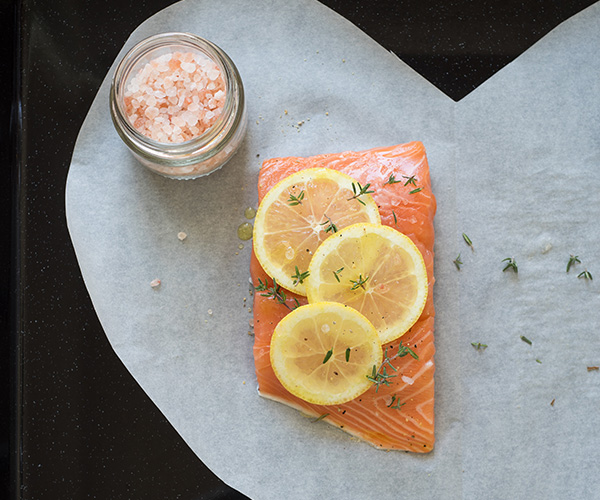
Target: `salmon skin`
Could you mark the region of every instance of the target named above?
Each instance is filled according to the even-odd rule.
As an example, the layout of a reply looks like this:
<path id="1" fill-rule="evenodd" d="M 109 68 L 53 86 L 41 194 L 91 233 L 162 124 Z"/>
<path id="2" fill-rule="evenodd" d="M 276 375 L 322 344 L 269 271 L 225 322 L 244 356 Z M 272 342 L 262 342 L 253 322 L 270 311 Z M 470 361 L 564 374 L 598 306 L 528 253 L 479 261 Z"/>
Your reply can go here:
<path id="1" fill-rule="evenodd" d="M 356 399 L 340 405 L 320 405 L 309 403 L 289 393 L 276 378 L 270 363 L 270 342 L 275 326 L 291 310 L 272 299 L 255 292 L 253 307 L 255 340 L 253 349 L 259 392 L 262 396 L 289 405 L 310 416 L 317 417 L 327 415 L 321 419 L 380 449 L 409 451 L 421 453 L 432 451 L 434 444 L 434 308 L 432 294 L 434 280 L 433 271 L 434 217 L 437 204 L 431 190 L 429 170 L 425 149 L 421 142 L 410 143 L 358 152 L 347 152 L 309 157 L 274 158 L 264 161 L 259 175 L 258 186 L 259 201 L 279 181 L 296 172 L 307 168 L 322 167 L 335 169 L 351 176 L 362 185 L 370 184 L 371 195 L 379 207 L 382 223 L 396 229 L 409 237 L 422 253 L 428 273 L 429 293 L 423 313 L 413 327 L 399 339 L 384 345 L 390 354 L 397 352 L 399 343 L 409 347 L 418 355 L 418 360 L 410 356 L 395 359 L 392 363 L 398 372 L 387 371 L 397 376 L 390 379 L 390 386 L 380 385 L 376 392 L 375 385 Z M 250 268 L 252 280 L 255 287 L 269 278 L 253 253 Z M 291 309 L 296 306 L 295 299 L 303 306 L 307 299 L 286 291 L 287 303 Z"/>

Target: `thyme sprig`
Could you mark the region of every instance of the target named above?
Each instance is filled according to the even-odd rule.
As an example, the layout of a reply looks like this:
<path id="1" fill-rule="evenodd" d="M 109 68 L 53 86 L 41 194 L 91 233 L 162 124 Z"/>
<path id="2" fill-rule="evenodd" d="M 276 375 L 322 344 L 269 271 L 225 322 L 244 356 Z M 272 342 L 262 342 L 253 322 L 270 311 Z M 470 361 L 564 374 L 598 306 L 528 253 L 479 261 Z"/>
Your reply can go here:
<path id="1" fill-rule="evenodd" d="M 400 403 L 400 398 L 397 398 L 395 394 L 393 394 L 391 402 L 387 406 L 388 408 L 401 410 L 400 409 L 406 404 L 406 402 L 402 403 Z"/>
<path id="2" fill-rule="evenodd" d="M 402 181 L 403 180 L 398 180 L 396 179 L 394 174 L 392 172 L 389 177 L 387 181 L 383 183 L 383 185 L 390 184 L 401 183 Z"/>
<path id="3" fill-rule="evenodd" d="M 331 220 L 325 213 L 324 216 L 327 220 L 319 225 L 323 226 L 328 225 L 324 228 L 326 233 L 329 232 L 336 233 L 338 230 L 337 226 Z"/>
<path id="4" fill-rule="evenodd" d="M 364 285 L 370 277 L 366 276 L 363 280 L 362 275 L 363 274 L 359 274 L 359 276 L 357 280 L 349 280 L 353 285 L 350 290 L 355 290 L 359 288 L 359 287 L 365 289 L 366 289 Z"/>
<path id="5" fill-rule="evenodd" d="M 576 277 L 586 279 L 593 280 L 593 278 L 591 274 L 588 270 L 586 270 L 582 272 Z"/>
<path id="6" fill-rule="evenodd" d="M 352 182 L 352 189 L 354 194 L 348 201 L 355 199 L 363 205 L 367 205 L 359 197 L 363 195 L 368 194 L 374 193 L 374 190 L 369 190 L 370 184 L 369 182 L 364 186 L 357 182 L 356 183 Z"/>
<path id="7" fill-rule="evenodd" d="M 507 262 L 506 266 L 503 268 L 503 272 L 509 270 L 507 269 L 511 269 L 516 273 L 518 273 L 518 267 L 516 261 L 513 257 L 508 257 L 504 259 L 503 258 L 502 262 Z"/>
<path id="8" fill-rule="evenodd" d="M 461 254 L 459 253 L 457 257 L 453 262 L 458 270 L 462 269 L 461 268 L 460 266 L 464 263 L 461 260 Z"/>
<path id="9" fill-rule="evenodd" d="M 264 283 L 259 277 L 259 285 L 255 287 L 255 290 L 261 292 L 265 292 L 260 294 L 261 296 L 271 298 L 278 303 L 283 305 L 290 310 L 294 310 L 296 308 L 300 306 L 300 304 L 297 298 L 294 298 L 295 306 L 291 307 L 287 302 L 287 297 L 285 293 L 281 287 L 276 282 L 275 278 L 273 278 L 273 286 L 268 286 L 268 279 L 266 279 Z"/>
<path id="10" fill-rule="evenodd" d="M 489 346 L 486 344 L 484 344 L 480 342 L 470 342 L 472 343 L 470 344 L 478 350 L 483 349 L 485 349 Z"/>
<path id="11" fill-rule="evenodd" d="M 409 194 L 415 194 L 421 191 L 422 191 L 423 187 L 419 187 L 415 189 L 410 191 Z"/>
<path id="12" fill-rule="evenodd" d="M 395 372 L 398 370 L 392 365 L 392 361 L 410 354 L 414 359 L 418 360 L 419 358 L 417 354 L 409 347 L 403 345 L 401 341 L 398 346 L 398 350 L 396 354 L 389 356 L 388 351 L 389 347 L 386 347 L 384 353 L 384 358 L 379 368 L 373 365 L 371 374 L 367 375 L 367 379 L 377 385 L 375 391 L 377 392 L 380 386 L 383 385 L 390 386 L 390 379 L 397 376 L 387 373 L 387 365 Z"/>
<path id="13" fill-rule="evenodd" d="M 567 264 L 566 271 L 568 273 L 571 267 L 576 263 L 581 263 L 580 258 L 579 260 L 578 256 L 574 255 L 571 254 L 569 260 Z"/>
<path id="14" fill-rule="evenodd" d="M 298 266 L 295 266 L 295 274 L 291 276 L 294 279 L 293 284 L 295 286 L 298 284 L 302 284 L 305 279 L 307 279 L 310 274 L 309 271 L 307 271 L 300 273 Z"/>
<path id="15" fill-rule="evenodd" d="M 344 267 L 342 267 L 335 271 L 332 271 L 338 283 L 340 282 L 339 275 L 344 269 Z"/>
<path id="16" fill-rule="evenodd" d="M 415 176 L 409 176 L 403 175 L 402 177 L 408 180 L 404 183 L 404 186 L 411 184 L 415 186 L 417 185 L 416 182 Z"/>
<path id="17" fill-rule="evenodd" d="M 305 193 L 302 189 L 297 197 L 291 194 L 290 193 L 290 197 L 287 201 L 290 206 L 295 206 L 301 204 L 302 204 L 302 200 L 304 199 Z"/>

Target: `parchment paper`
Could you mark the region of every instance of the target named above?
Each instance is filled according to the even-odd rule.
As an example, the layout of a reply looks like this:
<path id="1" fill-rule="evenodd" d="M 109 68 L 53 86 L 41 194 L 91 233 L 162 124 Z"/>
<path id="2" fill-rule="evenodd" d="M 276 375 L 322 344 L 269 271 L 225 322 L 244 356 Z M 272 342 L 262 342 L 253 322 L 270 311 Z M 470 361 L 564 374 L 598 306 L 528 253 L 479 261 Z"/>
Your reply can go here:
<path id="1" fill-rule="evenodd" d="M 248 95 L 249 131 L 240 152 L 224 169 L 195 181 L 173 181 L 157 176 L 135 162 L 113 129 L 108 109 L 109 72 L 83 126 L 75 148 L 66 191 L 68 224 L 81 270 L 103 328 L 119 358 L 194 451 L 223 480 L 254 499 L 583 498 L 596 498 L 600 487 L 600 374 L 585 367 L 600 364 L 598 284 L 576 276 L 586 269 L 600 280 L 600 152 L 599 85 L 600 3 L 564 23 L 459 103 L 455 103 L 351 24 L 314 0 L 189 1 L 174 5 L 145 22 L 131 36 L 117 59 L 142 38 L 163 31 L 189 31 L 210 39 L 224 49 L 238 65 Z M 256 205 L 256 180 L 261 161 L 272 156 L 309 155 L 390 145 L 420 139 L 427 148 L 438 212 L 436 219 L 436 448 L 428 455 L 378 451 L 321 422 L 315 423 L 286 406 L 258 397 L 253 365 L 248 270 L 251 242 L 240 249 L 236 229 L 245 220 L 244 208 Z M 505 257 L 515 257 L 519 273 L 502 272 Z M 568 274 L 564 271 L 571 253 L 582 260 Z M 474 241 L 473 252 L 461 240 L 463 231 Z M 460 253 L 464 264 L 459 272 L 451 261 Z M 472 348 L 471 341 L 489 345 L 484 351 Z M 156 277 L 163 282 L 157 290 L 149 286 Z M 176 236 L 181 230 L 189 236 L 182 242 Z M 523 334 L 534 343 L 530 346 L 519 338 Z"/>

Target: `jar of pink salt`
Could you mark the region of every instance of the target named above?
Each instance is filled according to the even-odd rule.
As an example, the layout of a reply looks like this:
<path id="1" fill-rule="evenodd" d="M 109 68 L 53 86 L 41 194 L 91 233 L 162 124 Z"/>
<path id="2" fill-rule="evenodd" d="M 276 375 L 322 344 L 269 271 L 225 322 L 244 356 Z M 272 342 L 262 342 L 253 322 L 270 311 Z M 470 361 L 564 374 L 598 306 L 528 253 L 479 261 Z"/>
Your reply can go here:
<path id="1" fill-rule="evenodd" d="M 113 77 L 110 95 L 110 106 L 112 119 L 118 133 L 135 157 L 149 169 L 166 177 L 177 179 L 191 179 L 206 175 L 223 166 L 235 153 L 243 139 L 246 128 L 245 96 L 241 78 L 232 60 L 216 45 L 196 35 L 185 33 L 162 33 L 143 40 L 128 52 L 118 66 Z"/>

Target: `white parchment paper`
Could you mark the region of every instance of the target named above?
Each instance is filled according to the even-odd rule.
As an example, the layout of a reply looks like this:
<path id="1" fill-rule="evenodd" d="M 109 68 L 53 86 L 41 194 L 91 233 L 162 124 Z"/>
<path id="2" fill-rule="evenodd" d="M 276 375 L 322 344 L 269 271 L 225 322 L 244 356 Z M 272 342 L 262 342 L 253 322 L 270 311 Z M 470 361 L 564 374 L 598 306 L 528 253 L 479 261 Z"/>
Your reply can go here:
<path id="1" fill-rule="evenodd" d="M 600 373 L 585 369 L 600 364 L 600 296 L 597 282 L 576 277 L 585 268 L 600 279 L 600 56 L 600 3 L 567 21 L 457 104 L 348 22 L 314 0 L 254 0 L 186 0 L 145 21 L 131 36 L 117 60 L 140 39 L 164 31 L 190 31 L 217 43 L 232 57 L 241 73 L 248 97 L 249 132 L 238 155 L 221 170 L 195 181 L 170 181 L 147 171 L 133 159 L 113 129 L 108 109 L 109 72 L 85 121 L 76 145 L 66 189 L 68 226 L 86 285 L 109 341 L 124 364 L 197 455 L 223 480 L 254 499 L 282 499 L 597 498 L 600 487 Z M 292 409 L 258 397 L 253 365 L 248 271 L 251 243 L 238 240 L 236 228 L 245 221 L 244 208 L 256 205 L 256 183 L 261 160 L 274 156 L 309 155 L 390 145 L 420 139 L 427 148 L 438 211 L 436 218 L 436 448 L 428 455 L 378 451 L 321 422 L 316 424 Z M 502 272 L 505 257 L 515 257 L 520 273 Z M 567 274 L 565 270 L 570 253 L 582 260 Z M 462 241 L 462 231 L 472 237 L 473 252 Z M 452 262 L 460 252 L 464 264 L 459 272 Z M 490 347 L 477 352 L 470 342 L 483 342 Z M 163 282 L 157 290 L 149 286 L 156 277 Z M 182 242 L 176 236 L 181 230 L 189 236 Z M 532 340 L 531 346 L 520 340 L 522 334 Z"/>

